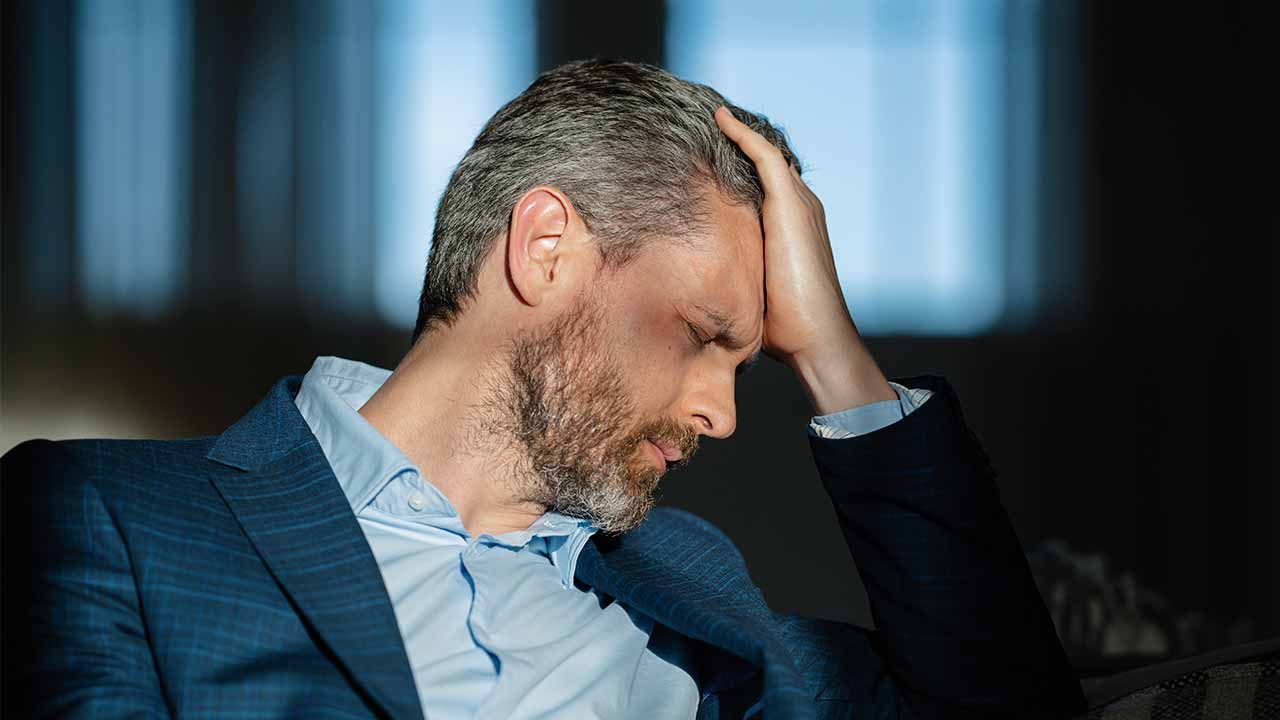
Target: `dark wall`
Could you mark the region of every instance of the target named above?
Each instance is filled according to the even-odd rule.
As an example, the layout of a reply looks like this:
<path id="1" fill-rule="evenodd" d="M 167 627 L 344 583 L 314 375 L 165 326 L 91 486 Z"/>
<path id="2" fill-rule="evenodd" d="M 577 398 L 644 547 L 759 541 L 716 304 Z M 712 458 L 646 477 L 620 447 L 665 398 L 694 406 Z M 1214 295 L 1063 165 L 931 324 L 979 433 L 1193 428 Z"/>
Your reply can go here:
<path id="1" fill-rule="evenodd" d="M 1274 123 L 1266 121 L 1258 93 L 1263 66 L 1250 40 L 1264 25 L 1258 6 L 1224 5 L 1163 8 L 1153 15 L 1103 2 L 1090 14 L 1086 46 L 1088 102 L 1084 115 L 1091 138 L 1084 182 L 1090 217 L 1088 236 L 1093 283 L 1092 339 L 1105 353 L 1110 385 L 1128 385 L 1124 445 L 1112 452 L 1132 466 L 1132 479 L 1115 485 L 1126 506 L 1145 519 L 1128 544 L 1134 565 L 1152 582 L 1195 607 L 1247 613 L 1277 633 L 1277 572 L 1280 532 L 1273 520 L 1280 506 L 1277 490 L 1276 427 L 1270 411 L 1275 398 L 1276 272 L 1277 209 L 1263 198 L 1274 193 Z"/>
<path id="2" fill-rule="evenodd" d="M 1042 136 L 1042 274 L 1049 299 L 1037 322 L 1022 332 L 969 339 L 876 338 L 870 342 L 883 368 L 893 377 L 935 372 L 951 379 L 1002 475 L 1002 493 L 1025 544 L 1058 537 L 1082 552 L 1099 552 L 1180 607 L 1228 622 L 1251 617 L 1259 635 L 1280 633 L 1280 492 L 1272 405 L 1274 382 L 1276 208 L 1263 202 L 1263 188 L 1274 190 L 1274 157 L 1263 154 L 1277 128 L 1259 116 L 1255 68 L 1245 46 L 1252 14 L 1228 3 L 1184 8 L 1099 2 L 1074 10 L 1050 6 L 1044 21 Z M 714 519 L 740 544 L 770 601 L 780 609 L 868 622 L 870 616 L 833 516 L 808 457 L 804 428 L 810 408 L 787 370 L 771 364 L 744 378 L 739 389 L 739 431 L 726 443 L 707 443 L 696 464 L 665 482 L 664 500 Z"/>
<path id="3" fill-rule="evenodd" d="M 1055 300 L 1022 330 L 966 339 L 872 338 L 871 347 L 891 377 L 933 372 L 949 377 L 1002 476 L 1001 491 L 1025 544 L 1060 537 L 1082 551 L 1100 552 L 1183 607 L 1225 619 L 1254 618 L 1257 636 L 1280 633 L 1276 431 L 1269 409 L 1274 405 L 1276 223 L 1270 125 L 1256 107 L 1266 88 L 1249 73 L 1257 64 L 1243 49 L 1252 18 L 1220 3 L 1188 9 L 1096 2 L 1068 15 L 1058 7 L 1046 19 L 1045 81 L 1056 90 L 1042 98 L 1042 272 Z M 408 337 L 352 316 L 316 317 L 286 303 L 269 307 L 236 302 L 234 279 L 242 271 L 234 254 L 212 253 L 193 278 L 207 286 L 203 304 L 163 323 L 98 323 L 77 304 L 71 265 L 47 271 L 66 287 L 33 304 L 24 288 L 46 281 L 22 271 L 31 238 L 71 246 L 74 175 L 65 2 L 5 4 L 3 355 L 0 400 L 10 408 L 57 404 L 120 408 L 175 436 L 218 432 L 254 403 L 278 375 L 304 372 L 316 354 L 337 354 L 387 366 L 395 364 Z M 728 441 L 705 443 L 697 463 L 665 481 L 663 502 L 695 510 L 720 525 L 741 545 L 755 577 L 777 609 L 869 622 L 865 599 L 809 457 L 804 427 L 811 411 L 789 371 L 768 362 L 740 382 L 738 435 Z M 193 249 L 214 248 L 232 234 L 231 103 L 235 96 L 235 65 L 253 24 L 252 2 L 238 14 L 197 2 L 200 152 L 195 211 L 206 214 Z M 543 8 L 540 59 L 544 66 L 587 53 L 661 59 L 661 23 L 642 11 L 624 24 L 581 3 L 549 3 Z M 34 63 L 48 71 L 37 82 L 20 70 Z"/>

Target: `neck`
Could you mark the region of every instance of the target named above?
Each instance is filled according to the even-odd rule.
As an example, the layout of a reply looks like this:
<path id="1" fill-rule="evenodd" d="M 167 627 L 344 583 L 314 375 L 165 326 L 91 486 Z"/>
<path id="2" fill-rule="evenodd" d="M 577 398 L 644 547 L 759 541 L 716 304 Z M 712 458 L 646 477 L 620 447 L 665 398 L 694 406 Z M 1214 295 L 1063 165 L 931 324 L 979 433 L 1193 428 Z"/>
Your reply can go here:
<path id="1" fill-rule="evenodd" d="M 492 420 L 493 413 L 505 411 L 494 391 L 506 368 L 493 358 L 503 357 L 493 342 L 471 333 L 461 324 L 436 329 L 416 343 L 386 382 L 360 410 L 361 415 L 423 471 L 425 477 L 448 498 L 461 517 L 462 524 L 473 537 L 483 533 L 496 534 L 525 529 L 546 511 L 542 505 L 521 500 L 517 490 L 521 485 L 512 474 L 521 471 L 519 450 Z"/>

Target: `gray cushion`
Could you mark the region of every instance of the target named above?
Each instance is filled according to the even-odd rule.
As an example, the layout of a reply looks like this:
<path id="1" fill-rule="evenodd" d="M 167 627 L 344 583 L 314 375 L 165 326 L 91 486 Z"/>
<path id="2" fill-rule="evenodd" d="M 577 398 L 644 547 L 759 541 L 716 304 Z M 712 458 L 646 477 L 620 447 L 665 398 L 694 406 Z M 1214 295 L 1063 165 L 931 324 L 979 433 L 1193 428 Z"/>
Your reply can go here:
<path id="1" fill-rule="evenodd" d="M 1192 720 L 1224 718 L 1280 718 L 1280 638 L 1225 649 L 1190 658 L 1154 665 L 1103 679 L 1086 681 L 1084 687 L 1091 711 L 1084 717 L 1091 719 L 1122 720 Z"/>

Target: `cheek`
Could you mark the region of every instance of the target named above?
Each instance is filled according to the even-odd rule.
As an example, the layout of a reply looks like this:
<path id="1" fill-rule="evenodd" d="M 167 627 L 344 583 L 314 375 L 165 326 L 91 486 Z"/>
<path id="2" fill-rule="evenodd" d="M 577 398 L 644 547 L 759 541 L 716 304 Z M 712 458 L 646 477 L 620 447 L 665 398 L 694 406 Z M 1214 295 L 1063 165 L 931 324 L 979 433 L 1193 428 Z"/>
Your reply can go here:
<path id="1" fill-rule="evenodd" d="M 628 370 L 629 380 L 641 407 L 654 411 L 667 408 L 675 402 L 691 359 L 688 342 L 673 331 L 674 322 L 668 315 L 655 312 L 636 312 L 627 314 L 621 328 L 622 334 L 616 349 Z"/>

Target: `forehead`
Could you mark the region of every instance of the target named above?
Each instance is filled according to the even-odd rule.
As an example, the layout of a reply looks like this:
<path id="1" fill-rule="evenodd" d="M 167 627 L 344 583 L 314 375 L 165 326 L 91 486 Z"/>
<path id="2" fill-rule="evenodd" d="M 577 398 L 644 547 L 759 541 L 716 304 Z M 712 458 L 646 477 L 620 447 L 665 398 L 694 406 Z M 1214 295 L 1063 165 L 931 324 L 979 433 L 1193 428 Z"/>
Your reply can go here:
<path id="1" fill-rule="evenodd" d="M 683 312 L 695 313 L 701 309 L 708 309 L 725 316 L 745 332 L 759 336 L 764 310 L 764 287 L 763 240 L 760 225 L 754 208 L 725 202 L 716 192 L 708 202 L 707 227 L 696 237 L 688 238 L 686 242 L 654 242 L 632 264 L 641 284 L 637 289 L 648 302 L 675 304 Z"/>
<path id="2" fill-rule="evenodd" d="M 763 242 L 759 221 L 753 207 L 726 203 L 717 193 L 710 202 L 710 223 L 695 246 L 687 269 L 692 271 L 694 284 L 724 301 L 733 301 L 734 307 L 720 310 L 733 310 L 735 316 L 742 312 L 763 314 L 764 265 Z"/>

